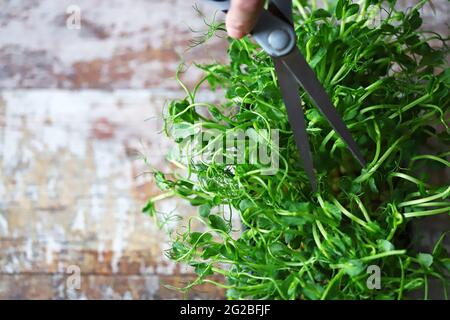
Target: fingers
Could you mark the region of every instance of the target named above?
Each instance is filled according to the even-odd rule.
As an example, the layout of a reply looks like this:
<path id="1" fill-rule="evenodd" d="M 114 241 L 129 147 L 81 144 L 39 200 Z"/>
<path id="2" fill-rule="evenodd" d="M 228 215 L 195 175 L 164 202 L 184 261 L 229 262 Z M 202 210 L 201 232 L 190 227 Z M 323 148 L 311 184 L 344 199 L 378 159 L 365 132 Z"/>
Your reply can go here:
<path id="1" fill-rule="evenodd" d="M 226 21 L 227 31 L 230 37 L 234 38 L 239 39 L 243 37 L 250 32 L 256 23 L 259 15 L 263 7 L 264 1 L 262 0 L 232 0 L 230 9 L 227 15 Z"/>

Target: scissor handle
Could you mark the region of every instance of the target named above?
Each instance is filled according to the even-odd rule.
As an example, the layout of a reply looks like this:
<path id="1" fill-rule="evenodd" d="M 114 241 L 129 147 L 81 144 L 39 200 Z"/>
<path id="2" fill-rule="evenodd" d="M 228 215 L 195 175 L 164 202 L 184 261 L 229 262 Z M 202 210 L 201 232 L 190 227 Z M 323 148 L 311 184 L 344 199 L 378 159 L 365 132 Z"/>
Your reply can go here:
<path id="1" fill-rule="evenodd" d="M 277 17 L 264 8 L 251 34 L 256 41 L 270 56 L 277 57 L 281 57 L 290 53 L 296 44 L 296 35 L 293 27 L 288 23 Z M 206 0 L 215 4 L 218 9 L 226 13 L 230 7 L 231 1 L 227 0 Z"/>
<path id="2" fill-rule="evenodd" d="M 284 21 L 265 9 L 261 13 L 261 14 L 251 34 L 257 43 L 272 57 L 282 57 L 292 52 L 297 42 L 297 37 L 294 28 L 288 23 Z"/>
<path id="3" fill-rule="evenodd" d="M 229 9 L 231 4 L 231 1 L 229 0 L 208 0 L 209 2 L 213 2 L 216 7 L 220 10 L 226 13 Z"/>

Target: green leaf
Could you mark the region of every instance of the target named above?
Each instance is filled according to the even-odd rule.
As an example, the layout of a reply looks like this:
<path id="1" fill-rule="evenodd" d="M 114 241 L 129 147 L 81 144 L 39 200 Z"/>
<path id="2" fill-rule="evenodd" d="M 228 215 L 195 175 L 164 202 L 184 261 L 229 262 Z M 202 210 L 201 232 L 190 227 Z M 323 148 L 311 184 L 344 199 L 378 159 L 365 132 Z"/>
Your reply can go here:
<path id="1" fill-rule="evenodd" d="M 335 205 L 329 202 L 325 202 L 324 204 L 324 208 L 327 212 L 331 214 L 340 220 L 341 220 L 342 214 L 339 208 Z"/>
<path id="2" fill-rule="evenodd" d="M 309 63 L 311 67 L 311 68 L 315 68 L 323 59 L 325 56 L 327 52 L 327 49 L 325 48 L 321 48 L 314 56 Z"/>
<path id="3" fill-rule="evenodd" d="M 189 251 L 189 248 L 188 248 L 182 243 L 178 241 L 177 241 L 172 244 L 171 252 L 170 254 L 171 258 L 176 260 L 180 259 L 186 255 Z"/>
<path id="4" fill-rule="evenodd" d="M 310 213 L 311 211 L 309 202 L 294 202 L 290 201 L 288 202 L 287 203 L 287 209 L 292 212 L 303 213 Z"/>
<path id="5" fill-rule="evenodd" d="M 357 13 L 358 13 L 359 9 L 359 5 L 357 4 L 352 4 L 346 8 L 345 15 L 347 17 L 349 17 Z"/>
<path id="6" fill-rule="evenodd" d="M 446 268 L 447 272 L 450 272 L 450 258 L 444 258 L 446 259 L 442 259 L 441 261 L 445 268 Z"/>
<path id="7" fill-rule="evenodd" d="M 220 253 L 226 258 L 231 260 L 235 260 L 236 258 L 237 252 L 235 247 L 229 243 L 227 244 L 223 244 L 220 249 Z"/>
<path id="8" fill-rule="evenodd" d="M 369 180 L 369 185 L 372 192 L 376 193 L 380 192 L 379 191 L 377 187 L 376 182 L 374 177 L 370 177 Z"/>
<path id="9" fill-rule="evenodd" d="M 221 245 L 216 243 L 212 244 L 211 244 L 205 247 L 202 254 L 202 258 L 204 259 L 208 259 L 217 255 L 220 253 Z"/>
<path id="10" fill-rule="evenodd" d="M 443 53 L 442 52 L 438 52 L 432 51 L 434 52 L 425 53 L 427 54 L 423 55 L 421 60 L 420 61 L 420 66 L 436 66 L 441 65 L 445 57 Z"/>
<path id="11" fill-rule="evenodd" d="M 394 250 L 395 248 L 393 244 L 387 240 L 377 240 L 377 245 L 380 251 L 383 252 L 388 252 Z"/>
<path id="12" fill-rule="evenodd" d="M 312 109 L 311 109 L 306 112 L 306 118 L 309 120 L 310 124 L 317 124 L 323 122 L 323 117 L 319 111 L 315 108 L 314 108 Z"/>
<path id="13" fill-rule="evenodd" d="M 350 260 L 345 263 L 344 268 L 343 268 L 345 273 L 352 277 L 356 276 L 360 274 L 364 271 L 364 264 L 359 260 Z"/>
<path id="14" fill-rule="evenodd" d="M 230 231 L 229 225 L 219 216 L 217 215 L 210 215 L 209 217 L 209 221 L 212 228 L 215 229 L 223 231 L 227 233 Z"/>
<path id="15" fill-rule="evenodd" d="M 244 199 L 239 202 L 239 208 L 241 212 L 245 212 L 248 209 L 252 207 L 254 207 L 254 203 L 250 200 L 248 199 Z"/>
<path id="16" fill-rule="evenodd" d="M 291 274 L 290 276 L 283 280 L 281 285 L 281 289 L 284 293 L 288 299 L 295 299 L 296 297 L 296 293 L 299 282 L 300 281 L 296 278 L 294 274 Z"/>
<path id="17" fill-rule="evenodd" d="M 155 182 L 159 189 L 163 191 L 165 191 L 171 188 L 172 184 L 169 180 L 166 179 L 164 174 L 161 172 L 155 172 L 154 175 Z"/>
<path id="18" fill-rule="evenodd" d="M 148 214 L 150 216 L 154 216 L 156 212 L 154 201 L 151 198 L 146 205 L 142 210 L 142 213 Z"/>
<path id="19" fill-rule="evenodd" d="M 323 287 L 318 284 L 312 282 L 308 282 L 307 284 L 303 286 L 302 290 L 303 294 L 307 299 L 314 300 L 319 300 L 321 297 L 324 289 L 323 288 Z"/>
<path id="20" fill-rule="evenodd" d="M 435 244 L 433 248 L 432 254 L 434 258 L 438 258 L 440 257 L 445 258 L 449 256 L 447 249 L 444 245 L 444 240 L 447 236 L 450 233 L 448 232 L 444 232 L 446 233 L 442 233 L 438 240 Z"/>
<path id="21" fill-rule="evenodd" d="M 395 27 L 392 25 L 388 23 L 385 23 L 380 26 L 380 28 L 381 30 L 389 34 L 391 34 L 395 32 Z"/>
<path id="22" fill-rule="evenodd" d="M 290 226 L 301 226 L 305 224 L 314 220 L 314 217 L 309 215 L 310 216 L 283 216 L 278 219 L 284 224 Z"/>
<path id="23" fill-rule="evenodd" d="M 189 137 L 195 134 L 195 130 L 193 124 L 188 122 L 177 122 L 179 123 L 174 123 L 172 127 L 170 132 L 172 137 L 177 141 L 180 141 Z"/>
<path id="24" fill-rule="evenodd" d="M 408 30 L 406 31 L 410 32 L 415 30 L 419 28 L 422 24 L 422 20 L 418 11 L 416 10 L 414 11 L 413 11 L 411 15 L 407 21 Z"/>
<path id="25" fill-rule="evenodd" d="M 271 253 L 275 256 L 282 256 L 287 255 L 291 252 L 290 251 L 287 246 L 280 242 L 275 242 L 270 245 L 270 249 Z"/>
<path id="26" fill-rule="evenodd" d="M 422 266 L 423 267 L 427 269 L 428 268 L 433 264 L 433 256 L 429 254 L 425 253 L 419 253 L 417 256 L 417 258 L 419 262 Z"/>
<path id="27" fill-rule="evenodd" d="M 195 245 L 195 244 L 199 246 L 212 240 L 212 235 L 209 233 L 194 232 L 189 235 L 190 239 L 189 242 L 191 245 Z"/>
<path id="28" fill-rule="evenodd" d="M 355 108 L 353 109 L 352 109 L 348 112 L 345 113 L 343 118 L 346 122 L 353 119 L 358 115 L 359 111 L 359 110 Z M 351 104 L 350 102 L 349 104 Z"/>
<path id="29" fill-rule="evenodd" d="M 312 12 L 311 18 L 314 19 L 322 19 L 326 18 L 331 17 L 331 15 L 327 10 L 320 8 Z"/>
<path id="30" fill-rule="evenodd" d="M 195 273 L 202 277 L 210 275 L 214 274 L 213 273 L 211 265 L 204 263 L 198 262 L 194 262 L 189 265 L 193 266 L 195 269 Z"/>
<path id="31" fill-rule="evenodd" d="M 204 198 L 205 197 L 200 196 L 196 196 L 196 197 L 189 199 L 190 203 L 194 206 L 199 206 L 205 204 L 209 204 L 209 200 Z"/>
<path id="32" fill-rule="evenodd" d="M 204 204 L 199 207 L 199 212 L 200 216 L 205 218 L 209 216 L 212 208 L 210 204 Z"/>
<path id="33" fill-rule="evenodd" d="M 338 0 L 338 1 L 335 8 L 335 15 L 337 19 L 341 19 L 343 15 L 344 9 L 346 6 L 348 2 L 348 0 Z"/>

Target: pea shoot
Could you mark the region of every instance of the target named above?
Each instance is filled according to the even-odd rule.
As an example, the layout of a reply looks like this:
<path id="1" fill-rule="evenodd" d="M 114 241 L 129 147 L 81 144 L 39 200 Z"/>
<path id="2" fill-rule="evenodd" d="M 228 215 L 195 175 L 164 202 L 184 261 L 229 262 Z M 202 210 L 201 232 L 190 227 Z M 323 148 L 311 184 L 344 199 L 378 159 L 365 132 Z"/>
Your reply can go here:
<path id="1" fill-rule="evenodd" d="M 417 252 L 408 240 L 408 225 L 429 216 L 450 215 L 450 187 L 444 173 L 450 166 L 448 111 L 449 104 L 450 70 L 446 61 L 448 54 L 447 39 L 436 33 L 421 30 L 420 9 L 428 2 L 423 0 L 407 10 L 398 10 L 395 0 L 327 1 L 324 8 L 318 8 L 314 1 L 294 0 L 294 8 L 300 49 L 320 79 L 369 162 L 363 171 L 347 149 L 304 92 L 300 91 L 308 125 L 308 131 L 319 183 L 319 192 L 312 192 L 298 156 L 270 58 L 249 39 L 229 41 L 229 62 L 198 65 L 205 77 L 191 90 L 180 81 L 187 97 L 170 102 L 165 120 L 166 134 L 179 144 L 183 157 L 169 156 L 169 161 L 182 170 L 169 174 L 154 170 L 155 181 L 164 194 L 150 200 L 143 212 L 158 218 L 156 203 L 162 198 L 176 196 L 187 200 L 199 209 L 199 216 L 191 218 L 182 232 L 175 233 L 168 256 L 175 261 L 193 266 L 199 278 L 180 290 L 186 291 L 198 284 L 209 283 L 225 288 L 229 299 L 405 299 L 414 291 L 421 290 L 425 299 L 429 297 L 428 284 L 432 278 L 441 281 L 443 298 L 448 298 L 450 260 L 444 244 L 448 233 L 443 233 L 430 252 Z M 235 130 L 279 130 L 279 169 L 272 175 L 264 174 L 263 165 L 247 162 L 231 166 L 216 162 L 196 161 L 183 150 L 183 140 L 201 125 L 223 134 Z M 213 104 L 201 101 L 198 94 L 201 86 L 206 84 L 213 90 L 224 92 L 226 102 Z M 381 270 L 381 288 L 369 289 L 367 268 L 374 265 Z M 211 24 L 210 36 L 224 27 L 219 24 Z M 222 283 L 215 276 L 221 276 L 225 279 Z M 268 134 L 265 142 L 272 144 Z M 220 150 L 226 158 L 227 149 Z M 229 213 L 239 216 L 233 220 Z"/>

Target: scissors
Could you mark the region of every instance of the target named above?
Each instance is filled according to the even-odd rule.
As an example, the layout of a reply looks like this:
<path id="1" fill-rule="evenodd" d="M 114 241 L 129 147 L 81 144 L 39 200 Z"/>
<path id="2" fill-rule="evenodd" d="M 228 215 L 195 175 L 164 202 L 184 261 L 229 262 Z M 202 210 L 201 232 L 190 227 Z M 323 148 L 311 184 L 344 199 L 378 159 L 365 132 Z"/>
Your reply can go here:
<path id="1" fill-rule="evenodd" d="M 318 108 L 331 125 L 335 132 L 342 138 L 353 155 L 364 168 L 366 163 L 362 154 L 328 95 L 313 71 L 297 47 L 297 37 L 295 31 L 291 0 L 270 0 L 268 8 L 263 10 L 251 34 L 255 40 L 272 59 L 277 73 L 281 93 L 286 109 L 297 147 L 313 191 L 317 191 L 317 180 L 315 175 L 312 156 L 306 129 L 306 123 L 301 105 L 301 101 L 298 92 L 299 86 L 303 87 Z M 216 5 L 218 9 L 226 13 L 230 7 L 230 0 L 208 0 Z"/>

